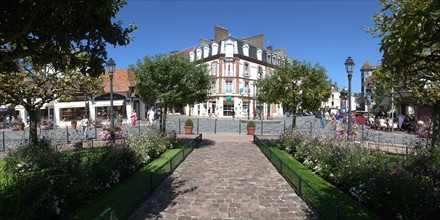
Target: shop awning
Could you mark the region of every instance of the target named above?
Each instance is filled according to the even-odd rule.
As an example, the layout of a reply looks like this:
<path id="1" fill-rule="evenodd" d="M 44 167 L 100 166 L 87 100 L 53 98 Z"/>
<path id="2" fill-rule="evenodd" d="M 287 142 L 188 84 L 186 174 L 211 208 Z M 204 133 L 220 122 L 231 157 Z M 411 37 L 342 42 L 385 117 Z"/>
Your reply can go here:
<path id="1" fill-rule="evenodd" d="M 110 101 L 96 101 L 93 106 L 96 107 L 110 107 Z M 114 100 L 113 102 L 113 106 L 122 106 L 126 103 L 123 102 L 126 100 Z"/>

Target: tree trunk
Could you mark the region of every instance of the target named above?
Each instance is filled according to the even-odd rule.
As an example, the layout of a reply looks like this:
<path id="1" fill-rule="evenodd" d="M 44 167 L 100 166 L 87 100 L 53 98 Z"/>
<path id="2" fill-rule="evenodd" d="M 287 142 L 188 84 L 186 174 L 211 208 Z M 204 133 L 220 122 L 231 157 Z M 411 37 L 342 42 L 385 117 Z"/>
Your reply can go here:
<path id="1" fill-rule="evenodd" d="M 292 114 L 292 131 L 295 127 L 296 129 L 296 114 Z"/>
<path id="2" fill-rule="evenodd" d="M 436 102 L 433 107 L 433 111 L 431 121 L 432 119 L 432 129 L 431 127 L 432 134 L 430 135 L 431 137 L 431 146 L 434 147 L 440 143 L 440 101 L 436 101 Z"/>
<path id="3" fill-rule="evenodd" d="M 29 138 L 31 145 L 31 146 L 36 146 L 38 142 L 38 138 L 37 127 L 39 121 L 38 116 L 38 109 L 30 108 L 26 109 L 26 110 L 29 114 L 30 123 L 29 130 Z"/>
<path id="4" fill-rule="evenodd" d="M 164 133 L 165 135 L 166 129 L 166 123 L 167 113 L 167 109 L 168 107 L 166 101 L 164 104 L 163 120 L 163 130 L 161 131 L 163 135 Z"/>

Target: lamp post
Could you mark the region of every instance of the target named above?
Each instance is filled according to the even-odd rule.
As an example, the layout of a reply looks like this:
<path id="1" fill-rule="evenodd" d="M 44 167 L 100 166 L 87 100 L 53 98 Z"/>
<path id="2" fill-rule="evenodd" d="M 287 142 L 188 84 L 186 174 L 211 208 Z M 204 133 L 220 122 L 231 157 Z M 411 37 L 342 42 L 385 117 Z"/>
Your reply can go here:
<path id="1" fill-rule="evenodd" d="M 247 114 L 248 112 L 248 117 L 247 117 L 249 121 L 250 119 L 250 86 L 248 86 L 248 92 L 247 90 L 248 96 L 248 111 Z"/>
<path id="2" fill-rule="evenodd" d="M 345 64 L 346 71 L 348 75 L 348 118 L 348 123 L 347 140 L 350 141 L 351 141 L 352 137 L 351 136 L 352 133 L 351 128 L 351 116 L 352 118 L 351 111 L 351 83 L 352 75 L 355 64 L 353 61 L 353 59 L 349 56 L 346 60 L 344 64 Z"/>
<path id="3" fill-rule="evenodd" d="M 343 88 L 340 93 L 340 107 L 341 105 L 340 113 L 343 118 L 346 114 L 346 111 L 347 107 L 346 102 L 348 93 L 346 89 L 344 88 Z"/>
<path id="4" fill-rule="evenodd" d="M 114 130 L 115 132 L 114 121 L 113 102 L 113 76 L 115 69 L 116 64 L 112 58 L 111 58 L 107 61 L 106 66 L 108 74 L 109 72 L 110 86 L 110 106 L 111 128 L 110 126 L 111 142 L 114 143 L 115 141 L 115 137 Z"/>

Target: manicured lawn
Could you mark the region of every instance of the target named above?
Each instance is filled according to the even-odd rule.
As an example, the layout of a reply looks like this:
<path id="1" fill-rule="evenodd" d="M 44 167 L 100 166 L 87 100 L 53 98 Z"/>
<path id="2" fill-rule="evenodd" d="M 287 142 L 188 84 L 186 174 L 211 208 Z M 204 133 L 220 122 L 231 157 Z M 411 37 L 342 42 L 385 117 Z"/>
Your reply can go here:
<path id="1" fill-rule="evenodd" d="M 93 219 L 99 216 L 104 210 L 112 205 L 118 217 L 122 217 L 128 214 L 132 211 L 132 207 L 134 207 L 146 196 L 147 196 L 153 192 L 153 188 L 162 181 L 162 179 L 166 177 L 170 171 L 170 166 L 168 160 L 174 157 L 173 162 L 173 168 L 177 165 L 175 161 L 180 161 L 183 157 L 182 153 L 178 154 L 181 150 L 181 148 L 168 150 L 159 157 L 135 174 L 112 188 L 108 191 L 95 199 L 91 203 L 84 206 L 69 216 L 69 218 L 78 219 Z M 187 141 L 178 143 L 178 146 L 183 146 L 189 142 Z M 187 154 L 189 150 L 185 150 L 185 154 Z M 154 177 L 152 178 L 153 173 L 154 173 Z"/>
<path id="2" fill-rule="evenodd" d="M 297 189 L 301 188 L 301 192 L 307 200 L 309 200 L 312 205 L 324 215 L 330 219 L 337 219 L 335 210 L 338 206 L 341 213 L 345 213 L 349 219 L 380 219 L 375 214 L 360 204 L 351 197 L 343 192 L 320 177 L 316 175 L 287 153 L 274 147 L 274 144 L 264 143 L 267 145 L 274 155 L 272 155 L 272 160 L 277 168 L 279 169 L 283 166 L 289 166 L 292 170 L 285 167 L 282 170 L 285 176 Z M 310 184 L 301 183 L 300 185 L 300 177 L 308 182 Z M 334 206 L 326 202 L 324 198 L 327 198 Z M 280 164 L 282 163 L 279 159 L 283 160 L 283 165 Z"/>

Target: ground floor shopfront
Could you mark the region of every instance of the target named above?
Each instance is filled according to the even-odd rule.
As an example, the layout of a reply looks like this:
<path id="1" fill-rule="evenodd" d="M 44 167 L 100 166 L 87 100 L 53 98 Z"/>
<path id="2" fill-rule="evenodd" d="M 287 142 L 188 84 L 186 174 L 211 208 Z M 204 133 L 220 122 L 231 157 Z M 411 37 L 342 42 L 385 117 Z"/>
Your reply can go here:
<path id="1" fill-rule="evenodd" d="M 207 102 L 198 104 L 188 105 L 184 108 L 184 114 L 192 116 L 204 116 L 209 117 L 208 113 L 210 110 L 211 116 L 224 117 L 232 117 L 233 113 L 235 114 L 235 117 L 239 117 L 246 118 L 249 116 L 250 119 L 259 118 L 264 118 L 266 119 L 281 116 L 284 114 L 283 109 L 281 104 L 273 104 L 261 103 L 251 97 L 247 96 L 220 96 L 209 99 Z"/>

